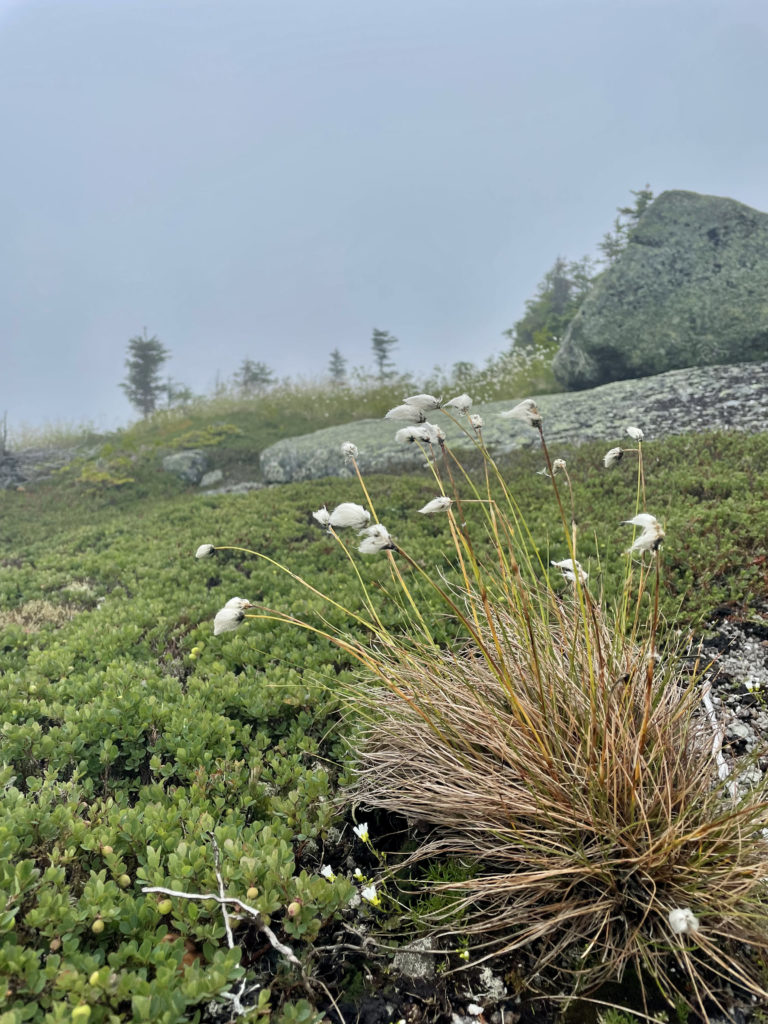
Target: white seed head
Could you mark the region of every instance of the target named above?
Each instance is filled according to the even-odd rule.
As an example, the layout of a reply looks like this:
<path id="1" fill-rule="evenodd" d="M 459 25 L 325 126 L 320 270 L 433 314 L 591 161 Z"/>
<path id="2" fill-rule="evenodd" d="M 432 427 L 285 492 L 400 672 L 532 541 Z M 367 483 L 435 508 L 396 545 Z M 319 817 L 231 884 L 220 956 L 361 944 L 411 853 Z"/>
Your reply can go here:
<path id="1" fill-rule="evenodd" d="M 484 426 L 484 422 L 482 416 L 478 414 L 471 414 L 469 418 L 470 425 L 476 430 L 480 430 Z"/>
<path id="2" fill-rule="evenodd" d="M 373 554 L 385 550 L 392 550 L 396 547 L 387 529 L 381 524 L 374 524 L 359 531 L 359 535 L 364 536 L 364 539 L 358 547 L 359 552 L 363 554 Z"/>
<path id="3" fill-rule="evenodd" d="M 609 468 L 623 459 L 624 452 L 621 447 L 614 447 L 607 452 L 603 458 L 604 467 Z"/>
<path id="4" fill-rule="evenodd" d="M 554 567 L 560 569 L 565 579 L 571 582 L 575 582 L 577 572 L 581 582 L 584 583 L 588 580 L 588 574 L 582 567 L 579 562 L 569 558 L 558 561 L 552 560 L 551 563 Z"/>
<path id="5" fill-rule="evenodd" d="M 563 459 L 559 458 L 554 460 L 552 464 L 553 468 L 553 474 L 560 470 L 565 471 L 567 467 L 567 462 Z"/>
<path id="6" fill-rule="evenodd" d="M 215 550 L 214 545 L 207 543 L 199 546 L 194 556 L 198 559 L 203 559 L 212 556 Z"/>
<path id="7" fill-rule="evenodd" d="M 625 554 L 648 551 L 653 552 L 657 551 L 665 536 L 665 532 L 661 525 L 651 514 L 641 513 L 629 520 L 625 521 L 625 525 L 641 526 L 642 530 L 641 534 L 637 537 Z"/>
<path id="8" fill-rule="evenodd" d="M 359 451 L 356 445 L 349 441 L 343 443 L 341 446 L 341 451 L 345 458 L 345 461 L 350 462 L 357 459 L 359 454 Z"/>
<path id="9" fill-rule="evenodd" d="M 422 514 L 431 515 L 443 511 L 447 511 L 452 504 L 452 498 L 445 496 L 440 496 L 428 502 L 425 506 L 417 511 Z"/>
<path id="10" fill-rule="evenodd" d="M 325 506 L 312 513 L 313 518 L 323 527 L 328 527 L 330 523 L 330 514 Z"/>
<path id="11" fill-rule="evenodd" d="M 252 607 L 251 602 L 240 597 L 233 597 L 226 602 L 224 606 L 225 609 L 236 609 L 243 610 Z"/>
<path id="12" fill-rule="evenodd" d="M 402 399 L 406 405 L 411 406 L 423 412 L 429 412 L 440 408 L 441 404 L 441 399 L 428 394 L 419 394 Z"/>
<path id="13" fill-rule="evenodd" d="M 409 427 L 402 428 L 395 433 L 395 440 L 401 443 L 411 443 L 416 442 L 433 445 L 437 444 L 445 438 L 444 432 L 433 425 L 426 422 Z"/>
<path id="14" fill-rule="evenodd" d="M 700 923 L 698 919 L 689 908 L 674 908 L 669 913 L 668 918 L 669 926 L 673 933 L 678 934 L 688 934 L 698 931 Z"/>
<path id="15" fill-rule="evenodd" d="M 644 432 L 640 428 L 632 426 L 627 426 L 626 431 L 627 435 L 632 439 L 636 441 L 642 441 L 644 438 Z"/>
<path id="16" fill-rule="evenodd" d="M 329 519 L 329 525 L 335 528 L 343 528 L 347 527 L 359 529 L 367 525 L 370 519 L 370 513 L 360 505 L 355 503 L 347 502 L 339 505 L 331 512 Z"/>
<path id="17" fill-rule="evenodd" d="M 408 404 L 402 404 L 391 409 L 385 414 L 385 418 L 407 422 L 415 424 L 422 423 L 426 418 L 423 412 L 415 406 Z"/>
<path id="18" fill-rule="evenodd" d="M 244 618 L 244 613 L 242 609 L 226 606 L 218 611 L 214 619 L 214 635 L 219 635 L 222 633 L 236 630 L 242 622 Z"/>
<path id="19" fill-rule="evenodd" d="M 472 406 L 472 399 L 468 394 L 464 393 L 444 403 L 444 408 L 450 407 L 456 409 L 458 413 L 464 415 L 468 414 Z"/>
<path id="20" fill-rule="evenodd" d="M 540 426 L 542 422 L 542 417 L 533 399 L 525 399 L 514 407 L 499 414 L 501 418 L 510 419 L 518 419 L 536 428 Z"/>

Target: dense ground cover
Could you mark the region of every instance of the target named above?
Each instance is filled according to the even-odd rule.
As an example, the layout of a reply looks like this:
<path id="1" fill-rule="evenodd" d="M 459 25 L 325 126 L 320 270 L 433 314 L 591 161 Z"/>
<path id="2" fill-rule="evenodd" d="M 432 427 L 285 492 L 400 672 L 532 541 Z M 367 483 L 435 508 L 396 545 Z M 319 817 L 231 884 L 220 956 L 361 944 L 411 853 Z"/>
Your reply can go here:
<path id="1" fill-rule="evenodd" d="M 233 595 L 345 628 L 344 612 L 330 608 L 276 567 L 233 551 L 197 563 L 192 554 L 201 542 L 249 547 L 277 558 L 354 612 L 364 598 L 353 567 L 310 517 L 319 505 L 362 500 L 354 484 L 333 479 L 217 499 L 193 494 L 157 474 L 161 438 L 144 448 L 136 435 L 131 465 L 132 483 L 84 480 L 75 471 L 23 491 L 0 493 L 0 692 L 3 773 L 0 886 L 6 897 L 1 923 L 0 974 L 7 978 L 2 1024 L 25 1020 L 178 1021 L 203 1017 L 209 1000 L 248 981 L 251 1019 L 310 1020 L 328 998 L 314 977 L 326 978 L 339 999 L 364 986 L 359 964 L 332 976 L 323 952 L 403 913 L 394 896 L 377 908 L 360 897 L 352 866 L 373 876 L 377 858 L 352 833 L 349 809 L 335 798 L 351 776 L 356 722 L 341 690 L 360 675 L 343 652 L 327 641 L 264 619 L 214 639 L 212 616 Z M 660 601 L 672 626 L 700 634 L 712 614 L 757 615 L 768 593 L 767 437 L 732 434 L 677 438 L 645 445 L 649 508 L 668 529 Z M 609 604 L 618 595 L 614 566 L 629 539 L 621 522 L 635 512 L 636 478 L 625 463 L 606 471 L 601 456 L 618 438 L 552 454 L 566 459 L 574 483 L 581 561 Z M 456 569 L 445 543 L 445 520 L 420 518 L 414 511 L 435 494 L 426 475 L 368 480 L 379 516 L 418 564 L 450 575 Z M 526 452 L 504 466 L 506 479 L 546 560 L 568 557 L 540 454 Z M 300 959 L 307 983 L 244 917 L 229 951 L 223 917 L 216 904 L 164 899 L 141 891 L 143 884 L 204 893 L 219 892 L 213 836 L 220 855 L 220 872 L 226 892 L 247 900 Z M 383 621 L 395 630 L 404 613 L 385 561 L 362 559 L 356 565 L 373 589 Z M 447 642 L 458 629 L 412 574 L 421 611 L 433 610 L 438 638 Z M 216 442 L 234 453 L 251 441 L 249 423 L 227 418 Z M 330 862 L 337 873 L 332 883 L 319 872 Z M 407 918 L 405 933 L 418 930 L 418 915 Z"/>

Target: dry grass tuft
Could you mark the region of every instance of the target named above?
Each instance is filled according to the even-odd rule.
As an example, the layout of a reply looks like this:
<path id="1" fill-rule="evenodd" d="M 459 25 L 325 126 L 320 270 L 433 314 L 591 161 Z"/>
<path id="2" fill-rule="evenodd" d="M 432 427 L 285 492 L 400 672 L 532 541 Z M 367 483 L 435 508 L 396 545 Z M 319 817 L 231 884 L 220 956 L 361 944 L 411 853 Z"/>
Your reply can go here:
<path id="1" fill-rule="evenodd" d="M 359 695 L 370 717 L 358 755 L 359 772 L 353 799 L 413 817 L 433 827 L 428 839 L 407 863 L 454 857 L 481 869 L 466 881 L 433 883 L 431 892 L 453 893 L 448 910 L 435 914 L 433 924 L 447 933 L 473 934 L 486 956 L 526 948 L 532 958 L 531 976 L 546 980 L 547 988 L 585 994 L 633 969 L 640 978 L 651 976 L 670 1000 L 681 998 L 701 1010 L 706 997 L 716 997 L 718 978 L 764 998 L 759 966 L 768 953 L 768 909 L 764 901 L 768 846 L 760 833 L 768 818 L 765 784 L 735 802 L 718 778 L 710 728 L 695 677 L 673 656 L 657 659 L 648 645 L 617 637 L 590 600 L 586 629 L 576 600 L 563 604 L 550 593 L 540 593 L 536 614 L 495 613 L 480 633 L 485 653 L 474 643 L 454 655 L 427 648 L 382 652 L 379 664 L 387 684 Z M 669 911 L 689 906 L 702 922 L 697 935 L 676 936 L 668 924 Z M 756 959 L 744 955 L 743 944 L 751 946 Z"/>

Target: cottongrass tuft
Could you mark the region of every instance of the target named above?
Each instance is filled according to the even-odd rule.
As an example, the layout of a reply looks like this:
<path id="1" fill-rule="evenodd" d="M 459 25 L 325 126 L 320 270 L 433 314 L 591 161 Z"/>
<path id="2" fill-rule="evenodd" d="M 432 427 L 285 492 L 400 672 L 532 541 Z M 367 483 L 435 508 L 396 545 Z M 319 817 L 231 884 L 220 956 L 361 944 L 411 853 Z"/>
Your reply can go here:
<path id="1" fill-rule="evenodd" d="M 627 435 L 632 439 L 636 441 L 642 441 L 644 438 L 644 432 L 640 428 L 632 426 L 627 426 L 626 431 Z"/>
<path id="2" fill-rule="evenodd" d="M 614 447 L 605 454 L 603 458 L 603 463 L 605 468 L 609 468 L 621 461 L 624 455 L 624 450 L 620 447 Z"/>
<path id="3" fill-rule="evenodd" d="M 244 620 L 244 612 L 242 608 L 230 606 L 229 603 L 218 611 L 214 619 L 214 627 L 213 631 L 215 636 L 228 632 L 236 630 Z"/>
<path id="4" fill-rule="evenodd" d="M 414 424 L 423 423 L 426 418 L 423 412 L 418 407 L 408 404 L 402 404 L 391 409 L 385 414 L 385 418 L 408 422 Z"/>
<path id="5" fill-rule="evenodd" d="M 206 543 L 200 545 L 197 549 L 195 555 L 195 559 L 202 559 L 210 557 L 214 554 L 215 549 L 214 544 Z"/>
<path id="6" fill-rule="evenodd" d="M 405 405 L 415 408 L 425 413 L 439 409 L 441 406 L 441 399 L 435 397 L 429 394 L 420 394 L 405 398 L 403 401 Z"/>
<path id="7" fill-rule="evenodd" d="M 366 526 L 370 519 L 370 513 L 358 504 L 350 502 L 345 502 L 335 507 L 329 517 L 329 525 L 334 528 L 349 528 L 358 529 Z"/>
<path id="8" fill-rule="evenodd" d="M 634 552 L 653 552 L 657 551 L 665 536 L 665 531 L 655 517 L 647 513 L 641 513 L 623 523 L 627 525 L 640 526 L 643 530 L 630 547 L 624 553 L 628 554 Z"/>
<path id="9" fill-rule="evenodd" d="M 525 399 L 514 407 L 499 414 L 501 418 L 510 419 L 517 419 L 522 421 L 533 427 L 537 428 L 541 426 L 542 422 L 542 417 L 534 400 L 532 399 Z"/>
<path id="10" fill-rule="evenodd" d="M 418 510 L 419 514 L 432 515 L 438 512 L 447 511 L 453 503 L 453 499 L 446 496 L 439 496 L 426 504 Z"/>
<path id="11" fill-rule="evenodd" d="M 587 581 L 588 575 L 579 562 L 569 558 L 557 561 L 552 560 L 551 565 L 561 570 L 564 578 L 571 582 L 575 582 L 577 572 L 580 580 L 583 584 Z"/>
<path id="12" fill-rule="evenodd" d="M 381 524 L 374 524 L 358 532 L 360 536 L 364 536 L 364 540 L 358 545 L 358 551 L 362 554 L 372 554 L 380 552 L 384 550 L 394 550 L 396 546 L 393 541 L 387 529 Z"/>
<path id="13" fill-rule="evenodd" d="M 470 411 L 473 403 L 471 398 L 468 394 L 464 393 L 444 403 L 443 408 L 455 408 L 459 414 L 464 415 L 468 414 Z"/>

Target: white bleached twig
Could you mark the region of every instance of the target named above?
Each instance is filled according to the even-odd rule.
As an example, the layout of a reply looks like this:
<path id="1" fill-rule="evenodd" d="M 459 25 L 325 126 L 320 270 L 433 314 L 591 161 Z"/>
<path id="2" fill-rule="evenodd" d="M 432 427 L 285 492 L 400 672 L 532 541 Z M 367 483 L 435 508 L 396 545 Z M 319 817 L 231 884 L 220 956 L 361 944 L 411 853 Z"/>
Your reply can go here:
<path id="1" fill-rule="evenodd" d="M 713 738 L 712 753 L 717 763 L 719 780 L 723 781 L 729 777 L 730 770 L 722 751 L 722 745 L 725 729 L 724 725 L 718 722 L 716 711 L 710 696 L 711 682 L 705 682 L 702 687 L 702 702 L 714 734 Z M 729 785 L 731 796 L 735 799 L 737 795 L 737 783 L 733 780 Z"/>

